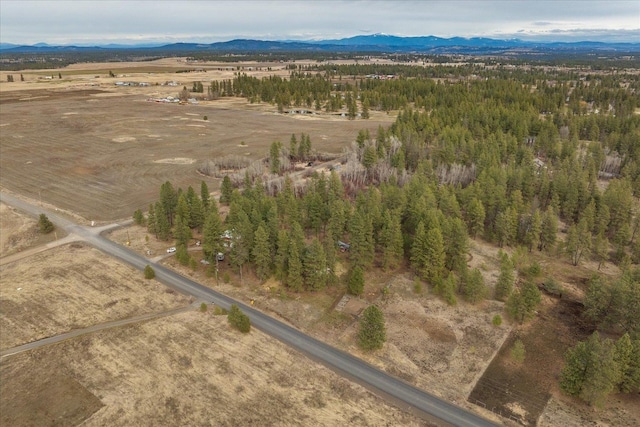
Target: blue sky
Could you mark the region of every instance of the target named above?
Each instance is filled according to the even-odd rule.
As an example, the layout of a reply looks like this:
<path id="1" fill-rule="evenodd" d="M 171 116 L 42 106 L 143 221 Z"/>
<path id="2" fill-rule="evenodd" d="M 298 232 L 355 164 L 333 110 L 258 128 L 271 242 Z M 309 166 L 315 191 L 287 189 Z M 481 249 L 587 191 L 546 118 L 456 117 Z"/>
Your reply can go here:
<path id="1" fill-rule="evenodd" d="M 237 38 L 282 39 L 296 40 L 340 38 L 362 34 L 383 33 L 404 36 L 433 35 L 443 37 L 461 36 L 466 37 L 519 38 L 527 40 L 544 40 L 575 41 L 579 40 L 640 42 L 640 1 L 561 0 L 523 1 L 512 0 L 494 1 L 445 1 L 433 0 L 411 1 L 362 0 L 214 1 L 188 1 L 151 0 L 127 1 L 94 0 L 51 1 L 0 0 L 0 42 L 30 44 L 41 42 L 52 44 L 89 44 L 192 41 L 207 43 Z"/>

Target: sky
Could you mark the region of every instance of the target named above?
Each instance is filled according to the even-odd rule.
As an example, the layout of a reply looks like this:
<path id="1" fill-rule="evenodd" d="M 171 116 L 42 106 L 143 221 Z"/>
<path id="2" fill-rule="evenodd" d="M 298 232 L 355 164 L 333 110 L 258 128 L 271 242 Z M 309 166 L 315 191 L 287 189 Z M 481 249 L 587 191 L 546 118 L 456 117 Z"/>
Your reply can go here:
<path id="1" fill-rule="evenodd" d="M 497 1 L 479 0 L 456 1 L 426 0 L 416 1 L 390 0 L 293 0 L 279 1 L 131 0 L 127 1 L 93 0 L 52 1 L 0 0 L 0 43 L 33 44 L 43 42 L 50 44 L 65 45 L 195 42 L 206 43 L 242 38 L 269 40 L 303 40 L 336 39 L 365 34 L 382 33 L 401 36 L 414 36 L 515 38 L 542 41 L 579 41 L 640 42 L 640 1 L 583 0 L 579 1 L 547 0 L 528 1 L 508 0 Z"/>

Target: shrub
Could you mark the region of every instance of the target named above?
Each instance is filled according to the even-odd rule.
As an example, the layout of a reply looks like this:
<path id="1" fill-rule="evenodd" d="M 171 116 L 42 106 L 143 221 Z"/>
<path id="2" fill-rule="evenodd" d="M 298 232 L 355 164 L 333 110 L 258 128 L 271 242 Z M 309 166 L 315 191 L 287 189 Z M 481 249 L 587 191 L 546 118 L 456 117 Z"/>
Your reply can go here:
<path id="1" fill-rule="evenodd" d="M 208 116 L 205 115 L 203 118 L 204 121 L 207 121 L 208 120 Z"/>
<path id="2" fill-rule="evenodd" d="M 45 214 L 40 214 L 39 219 L 39 229 L 41 233 L 46 234 L 50 233 L 55 229 L 54 225 L 48 218 Z"/>
<path id="3" fill-rule="evenodd" d="M 362 318 L 360 321 L 360 328 L 357 336 L 358 340 L 358 345 L 365 350 L 374 350 L 382 348 L 383 345 L 386 340 L 385 323 L 382 311 L 376 305 L 371 305 L 364 310 Z"/>
<path id="4" fill-rule="evenodd" d="M 499 327 L 502 323 L 502 319 L 501 315 L 497 314 L 493 317 L 492 322 L 492 324 L 497 327 L 498 325 Z"/>
<path id="5" fill-rule="evenodd" d="M 223 281 L 226 285 L 227 284 L 230 282 L 230 276 L 228 272 L 225 272 L 223 276 Z"/>
<path id="6" fill-rule="evenodd" d="M 228 316 L 228 321 L 230 325 L 238 330 L 243 333 L 249 333 L 251 326 L 249 317 L 242 312 L 237 305 L 233 304 L 230 309 Z"/>
<path id="7" fill-rule="evenodd" d="M 421 294 L 423 289 L 422 283 L 420 279 L 417 276 L 416 279 L 414 281 L 414 292 L 417 294 Z"/>
<path id="8" fill-rule="evenodd" d="M 150 265 L 146 265 L 144 269 L 144 273 L 145 279 L 150 280 L 155 278 L 155 272 L 151 266 Z"/>
<path id="9" fill-rule="evenodd" d="M 208 307 L 206 303 L 204 302 L 202 302 L 200 306 L 200 311 L 202 312 L 206 312 L 208 309 Z"/>

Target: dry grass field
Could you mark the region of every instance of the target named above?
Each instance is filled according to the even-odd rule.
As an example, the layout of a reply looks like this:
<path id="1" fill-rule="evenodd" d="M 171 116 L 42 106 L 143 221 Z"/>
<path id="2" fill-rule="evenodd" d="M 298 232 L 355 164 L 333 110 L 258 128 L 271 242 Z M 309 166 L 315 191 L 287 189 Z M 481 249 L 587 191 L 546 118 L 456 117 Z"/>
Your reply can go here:
<path id="1" fill-rule="evenodd" d="M 2 172 L 2 186 L 17 193 L 73 211 L 88 220 L 102 221 L 127 217 L 137 208 L 146 209 L 151 201 L 155 200 L 160 184 L 170 179 L 177 187 L 199 186 L 203 178 L 213 191 L 219 184 L 219 180 L 202 176 L 197 171 L 198 166 L 210 159 L 230 154 L 245 156 L 254 159 L 266 157 L 271 143 L 277 140 L 287 144 L 291 135 L 304 132 L 310 136 L 314 150 L 339 154 L 354 139 L 360 129 L 367 128 L 374 134 L 379 124 L 388 125 L 394 118 L 385 114 L 374 114 L 371 120 L 350 120 L 332 115 L 320 115 L 308 118 L 278 114 L 275 106 L 249 103 L 237 98 L 203 101 L 196 105 L 165 104 L 146 101 L 150 97 L 176 95 L 182 86 L 116 87 L 114 78 L 95 77 L 107 64 L 83 65 L 68 76 L 65 68 L 60 71 L 66 77 L 61 80 L 37 80 L 45 72 L 25 72 L 25 82 L 7 83 L 4 74 L 0 79 L 0 109 L 0 168 Z M 131 66 L 123 80 L 136 80 L 154 83 L 177 80 L 189 86 L 191 81 L 202 80 L 205 84 L 213 79 L 233 78 L 233 71 L 213 71 L 205 73 L 148 73 Z M 185 68 L 185 64 L 174 61 L 158 65 L 170 69 Z"/>

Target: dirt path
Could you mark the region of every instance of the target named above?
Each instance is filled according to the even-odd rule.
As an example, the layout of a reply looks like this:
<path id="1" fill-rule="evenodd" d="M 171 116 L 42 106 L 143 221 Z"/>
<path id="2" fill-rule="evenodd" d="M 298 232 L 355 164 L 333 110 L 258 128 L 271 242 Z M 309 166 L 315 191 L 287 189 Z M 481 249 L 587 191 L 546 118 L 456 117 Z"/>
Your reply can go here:
<path id="1" fill-rule="evenodd" d="M 90 326 L 90 327 L 74 330 L 69 332 L 46 338 L 15 347 L 0 351 L 0 358 L 3 358 L 44 346 L 57 343 L 68 339 L 95 332 L 106 329 L 108 329 L 158 318 L 171 316 L 177 314 L 191 311 L 201 303 L 197 301 L 188 306 L 171 310 L 155 313 L 151 313 L 127 319 L 123 319 Z"/>
<path id="2" fill-rule="evenodd" d="M 71 234 L 63 238 L 47 244 L 42 246 L 35 247 L 21 252 L 16 253 L 6 257 L 0 258 L 0 266 L 12 263 L 56 247 L 62 246 L 70 243 L 83 240 L 83 239 L 76 235 Z"/>

